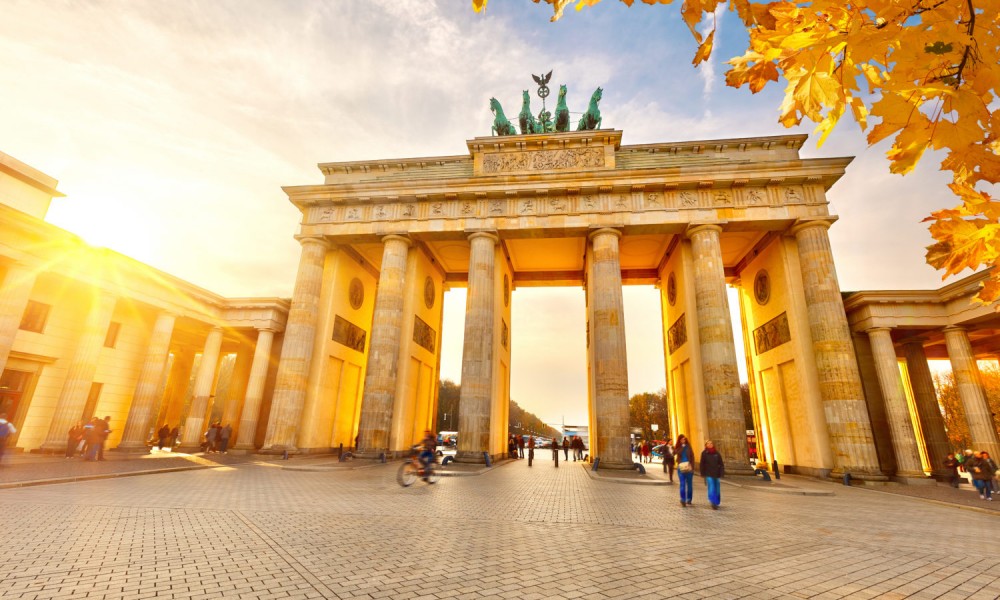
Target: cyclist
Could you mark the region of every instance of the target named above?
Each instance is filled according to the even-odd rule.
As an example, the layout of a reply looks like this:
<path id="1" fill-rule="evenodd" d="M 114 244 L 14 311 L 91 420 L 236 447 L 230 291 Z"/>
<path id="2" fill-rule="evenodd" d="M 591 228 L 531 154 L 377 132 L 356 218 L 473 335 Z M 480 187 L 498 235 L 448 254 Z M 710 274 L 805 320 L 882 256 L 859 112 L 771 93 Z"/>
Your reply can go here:
<path id="1" fill-rule="evenodd" d="M 429 464 L 435 460 L 437 444 L 437 440 L 430 430 L 425 430 L 425 435 L 421 445 L 422 449 L 419 455 L 419 459 L 424 470 L 428 468 Z"/>

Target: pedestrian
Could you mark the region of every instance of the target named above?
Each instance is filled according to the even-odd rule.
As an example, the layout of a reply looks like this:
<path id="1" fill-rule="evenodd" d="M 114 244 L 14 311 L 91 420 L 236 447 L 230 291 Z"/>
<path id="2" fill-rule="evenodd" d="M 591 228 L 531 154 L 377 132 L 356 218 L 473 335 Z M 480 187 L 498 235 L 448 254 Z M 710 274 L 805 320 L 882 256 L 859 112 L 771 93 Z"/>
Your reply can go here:
<path id="1" fill-rule="evenodd" d="M 0 463 L 2 463 L 4 452 L 9 440 L 13 439 L 13 436 L 18 432 L 15 426 L 7 420 L 7 413 L 0 413 Z"/>
<path id="2" fill-rule="evenodd" d="M 524 458 L 525 440 L 523 434 L 517 436 L 518 458 L 522 459 Z"/>
<path id="3" fill-rule="evenodd" d="M 674 447 L 675 453 L 675 459 L 677 463 L 677 471 L 680 484 L 680 501 L 682 507 L 691 505 L 693 494 L 693 451 L 685 435 L 680 434 Z"/>
<path id="4" fill-rule="evenodd" d="M 512 433 L 508 439 L 508 458 L 517 458 L 516 443 L 515 437 Z"/>
<path id="5" fill-rule="evenodd" d="M 707 498 L 713 510 L 717 510 L 721 501 L 720 479 L 724 476 L 724 463 L 721 454 L 719 454 L 712 441 L 708 440 L 705 444 L 705 448 L 702 453 L 699 465 L 700 469 L 700 474 L 705 478 L 707 490 Z"/>
<path id="6" fill-rule="evenodd" d="M 109 436 L 112 431 L 110 424 L 111 416 L 107 416 L 102 420 L 98 420 L 97 425 L 99 436 L 98 440 L 97 457 L 97 461 L 104 461 L 104 450 Z"/>
<path id="7" fill-rule="evenodd" d="M 564 435 L 562 442 L 562 446 L 564 454 L 564 460 L 567 461 L 569 460 L 568 457 L 570 445 L 569 439 Z"/>
<path id="8" fill-rule="evenodd" d="M 536 443 L 533 435 L 530 435 L 527 443 L 528 447 L 528 466 L 531 467 L 534 456 L 534 451 Z"/>
<path id="9" fill-rule="evenodd" d="M 157 433 L 158 439 L 158 449 L 162 451 L 162 450 L 167 444 L 168 439 L 170 436 L 171 430 L 168 424 L 164 423 Z"/>
<path id="10" fill-rule="evenodd" d="M 179 425 L 174 427 L 170 431 L 170 445 L 171 449 L 176 447 L 178 438 L 180 437 L 180 429 Z"/>
<path id="11" fill-rule="evenodd" d="M 994 500 L 992 496 L 994 481 L 993 481 L 997 471 L 997 465 L 991 458 L 988 452 L 984 451 L 979 454 L 978 461 L 974 469 L 973 476 L 974 480 L 982 481 L 982 484 L 976 486 L 980 491 L 980 498 L 990 501 Z"/>
<path id="12" fill-rule="evenodd" d="M 216 451 L 216 449 L 218 430 L 213 422 L 205 433 L 205 453 L 212 453 Z"/>
<path id="13" fill-rule="evenodd" d="M 553 455 L 554 464 L 557 469 L 559 465 L 559 452 L 560 446 L 554 437 L 551 443 L 551 447 Z"/>
<path id="14" fill-rule="evenodd" d="M 990 482 L 994 473 L 989 472 L 989 467 L 984 461 L 981 451 L 976 451 L 971 458 L 966 458 L 964 465 L 967 471 L 971 474 L 973 483 L 979 494 L 980 499 L 987 500 L 991 500 L 992 498 Z"/>
<path id="15" fill-rule="evenodd" d="M 949 476 L 949 482 L 952 487 L 958 488 L 960 484 L 961 478 L 958 472 L 958 468 L 959 464 L 954 453 L 949 453 L 943 463 L 943 465 L 948 472 Z"/>
<path id="16" fill-rule="evenodd" d="M 67 437 L 67 442 L 65 454 L 65 459 L 73 458 L 80 448 L 80 444 L 83 438 L 84 430 L 82 422 L 78 421 L 68 430 Z"/>
<path id="17" fill-rule="evenodd" d="M 649 440 L 644 440 L 642 444 L 640 449 L 641 455 L 641 462 L 645 463 L 649 463 L 651 460 L 651 446 Z"/>
<path id="18" fill-rule="evenodd" d="M 222 453 L 225 454 L 227 453 L 227 449 L 232 435 L 232 429 L 231 425 L 227 423 L 224 427 L 221 428 L 219 432 L 220 448 Z"/>
<path id="19" fill-rule="evenodd" d="M 662 446 L 663 464 L 663 468 L 664 472 L 669 474 L 669 480 L 672 484 L 673 480 L 675 463 L 675 459 L 673 451 L 669 442 L 667 442 Z"/>
<path id="20" fill-rule="evenodd" d="M 87 461 L 97 461 L 99 454 L 99 448 L 101 444 L 101 438 L 105 423 L 97 417 L 93 417 L 88 424 L 84 426 L 85 432 L 85 444 L 84 459 Z"/>

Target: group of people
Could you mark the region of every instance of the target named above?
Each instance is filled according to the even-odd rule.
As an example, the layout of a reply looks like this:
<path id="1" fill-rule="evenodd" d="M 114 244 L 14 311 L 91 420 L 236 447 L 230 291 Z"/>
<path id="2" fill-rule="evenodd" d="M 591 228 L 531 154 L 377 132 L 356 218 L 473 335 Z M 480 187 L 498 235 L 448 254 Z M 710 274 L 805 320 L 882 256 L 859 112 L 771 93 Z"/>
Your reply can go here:
<path id="1" fill-rule="evenodd" d="M 224 426 L 219 422 L 215 422 L 209 426 L 204 435 L 204 441 L 202 444 L 203 451 L 207 453 L 219 453 L 226 454 L 232 434 L 232 427 L 228 423 Z"/>
<path id="2" fill-rule="evenodd" d="M 651 463 L 653 454 L 653 444 L 648 440 L 637 440 L 631 444 L 631 450 L 637 462 L 644 463 Z"/>
<path id="3" fill-rule="evenodd" d="M 17 431 L 17 428 L 7 420 L 7 413 L 0 413 L 0 463 L 2 463 L 3 456 L 8 440 L 13 438 Z"/>
<path id="4" fill-rule="evenodd" d="M 170 448 L 174 447 L 180 434 L 180 429 L 178 425 L 170 429 L 169 424 L 165 423 L 157 431 L 157 438 L 155 446 L 162 451 L 165 447 Z"/>
<path id="5" fill-rule="evenodd" d="M 973 451 L 968 449 L 962 454 L 948 454 L 943 464 L 950 472 L 950 482 L 953 487 L 959 487 L 962 478 L 959 473 L 960 469 L 970 474 L 974 486 L 983 500 L 992 501 L 994 493 L 1000 491 L 997 479 L 998 465 L 986 451 Z"/>
<path id="6" fill-rule="evenodd" d="M 713 510 L 717 510 L 721 502 L 721 492 L 720 479 L 724 477 L 725 468 L 723 459 L 711 440 L 707 440 L 698 463 L 700 475 L 705 479 L 707 491 L 707 499 Z M 676 463 L 676 468 L 680 485 L 680 502 L 682 507 L 692 506 L 693 492 L 694 452 L 686 436 L 681 434 L 674 445 L 671 460 Z"/>
<path id="7" fill-rule="evenodd" d="M 565 461 L 569 461 L 569 454 L 572 449 L 574 462 L 585 460 L 585 455 L 586 447 L 583 440 L 580 436 L 563 436 L 561 443 L 553 440 L 551 447 L 554 453 L 557 453 L 559 449 L 562 449 Z M 521 459 L 525 458 L 525 447 L 527 443 L 531 449 L 535 447 L 535 439 L 533 435 L 526 441 L 524 435 L 519 435 L 511 434 L 508 439 L 508 457 L 514 459 Z"/>
<path id="8" fill-rule="evenodd" d="M 94 417 L 88 421 L 78 421 L 68 431 L 65 458 L 69 459 L 78 455 L 88 461 L 104 461 L 104 451 L 107 439 L 112 430 L 110 426 L 111 417 L 107 416 L 102 419 Z"/>

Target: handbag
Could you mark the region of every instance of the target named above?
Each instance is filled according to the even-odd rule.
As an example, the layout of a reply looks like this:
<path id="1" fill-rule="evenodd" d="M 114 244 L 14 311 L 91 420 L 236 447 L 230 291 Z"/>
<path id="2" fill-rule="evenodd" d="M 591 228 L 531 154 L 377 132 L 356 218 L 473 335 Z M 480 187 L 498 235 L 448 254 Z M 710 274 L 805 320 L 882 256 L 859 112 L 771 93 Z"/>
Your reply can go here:
<path id="1" fill-rule="evenodd" d="M 677 470 L 683 473 L 688 473 L 694 471 L 690 461 L 681 461 L 678 465 Z"/>

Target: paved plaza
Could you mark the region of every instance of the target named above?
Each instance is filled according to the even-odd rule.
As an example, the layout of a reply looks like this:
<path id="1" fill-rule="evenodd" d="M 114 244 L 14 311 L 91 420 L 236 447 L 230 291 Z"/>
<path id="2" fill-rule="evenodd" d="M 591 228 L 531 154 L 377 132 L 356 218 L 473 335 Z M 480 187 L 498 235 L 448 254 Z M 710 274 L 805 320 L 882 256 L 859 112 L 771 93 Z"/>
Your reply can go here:
<path id="1" fill-rule="evenodd" d="M 592 478 L 581 466 L 563 462 L 558 470 L 547 460 L 507 462 L 477 476 L 447 477 L 434 487 L 420 482 L 408 489 L 396 485 L 394 464 L 348 469 L 288 470 L 279 463 L 243 459 L 220 467 L 0 490 L 0 598 L 512 598 L 1000 598 L 1000 522 L 996 514 L 799 478 L 788 480 L 795 490 L 833 495 L 803 495 L 724 485 L 722 510 L 710 511 L 697 477 L 694 507 L 680 508 L 675 485 L 629 485 Z"/>

